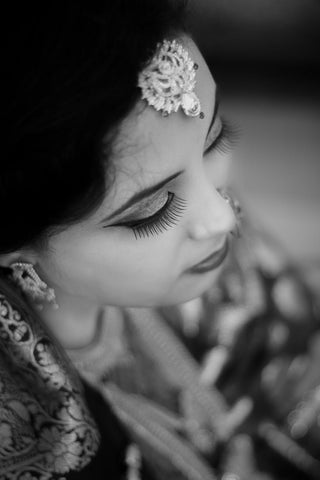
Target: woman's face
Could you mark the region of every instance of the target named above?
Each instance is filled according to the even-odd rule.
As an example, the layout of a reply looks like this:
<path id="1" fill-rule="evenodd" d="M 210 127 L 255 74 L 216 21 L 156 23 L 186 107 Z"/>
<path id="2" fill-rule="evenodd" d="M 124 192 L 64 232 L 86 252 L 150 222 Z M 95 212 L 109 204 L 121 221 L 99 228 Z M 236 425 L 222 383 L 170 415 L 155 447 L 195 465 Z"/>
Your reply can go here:
<path id="1" fill-rule="evenodd" d="M 141 101 L 122 124 L 117 140 L 112 161 L 115 167 L 115 179 L 103 203 L 91 217 L 51 237 L 47 251 L 38 253 L 36 268 L 51 287 L 55 288 L 59 304 L 59 296 L 72 295 L 86 298 L 92 302 L 102 304 L 132 306 L 158 306 L 184 302 L 201 294 L 213 283 L 222 267 L 215 268 L 212 260 L 201 266 L 193 268 L 198 264 L 225 245 L 228 233 L 234 228 L 235 219 L 232 209 L 215 189 L 224 185 L 228 158 L 225 139 L 220 140 L 222 124 L 217 109 L 216 86 L 205 62 L 195 44 L 189 39 L 183 39 L 192 59 L 198 64 L 195 90 L 200 100 L 205 117 L 188 117 L 181 110 L 165 117 Z"/>

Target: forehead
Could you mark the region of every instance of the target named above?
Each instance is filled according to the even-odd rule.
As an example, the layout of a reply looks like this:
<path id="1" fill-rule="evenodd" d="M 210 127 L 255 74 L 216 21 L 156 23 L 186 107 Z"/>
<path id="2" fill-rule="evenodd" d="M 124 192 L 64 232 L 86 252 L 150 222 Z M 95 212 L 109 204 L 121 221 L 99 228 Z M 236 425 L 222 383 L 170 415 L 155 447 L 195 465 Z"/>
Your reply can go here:
<path id="1" fill-rule="evenodd" d="M 127 198 L 141 187 L 145 187 L 157 182 L 183 168 L 186 160 L 199 145 L 203 144 L 212 113 L 215 100 L 215 84 L 208 68 L 200 52 L 194 42 L 189 37 L 184 37 L 181 41 L 189 53 L 193 61 L 197 63 L 199 67 L 197 71 L 195 92 L 200 99 L 202 110 L 205 114 L 205 120 L 198 117 L 187 117 L 180 108 L 177 113 L 173 113 L 166 117 L 152 107 L 148 106 L 144 100 L 139 101 L 135 107 L 121 124 L 114 146 L 112 160 L 115 174 L 113 183 L 106 198 L 106 207 L 111 206 L 116 196 L 119 201 Z"/>

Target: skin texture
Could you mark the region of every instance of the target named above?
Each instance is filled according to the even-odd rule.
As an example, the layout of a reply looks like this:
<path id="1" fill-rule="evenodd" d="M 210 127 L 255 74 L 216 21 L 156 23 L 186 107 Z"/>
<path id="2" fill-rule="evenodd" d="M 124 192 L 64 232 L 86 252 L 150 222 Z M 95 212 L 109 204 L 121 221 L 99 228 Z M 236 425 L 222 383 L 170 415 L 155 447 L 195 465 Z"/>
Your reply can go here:
<path id="1" fill-rule="evenodd" d="M 51 325 L 57 335 L 65 339 L 69 336 L 82 342 L 90 332 L 90 318 L 94 319 L 102 305 L 130 306 L 139 307 L 175 304 L 187 301 L 201 294 L 213 284 L 222 267 L 200 275 L 190 274 L 187 270 L 221 248 L 229 232 L 234 228 L 235 220 L 231 208 L 215 189 L 224 185 L 229 154 L 213 151 L 204 156 L 203 152 L 219 133 L 221 125 L 218 115 L 209 135 L 206 139 L 215 104 L 216 85 L 201 54 L 191 39 L 183 38 L 183 42 L 191 57 L 198 65 L 196 91 L 206 118 L 187 117 L 181 110 L 165 117 L 141 100 L 122 124 L 114 150 L 112 161 L 115 167 L 114 182 L 103 203 L 90 217 L 50 238 L 48 249 L 19 255 L 19 260 L 32 261 L 38 274 L 55 290 L 60 308 L 55 311 L 47 307 L 41 314 L 45 322 Z M 158 234 L 137 239 L 130 228 L 113 225 L 150 216 L 162 207 L 167 201 L 169 191 L 186 201 L 186 206 L 176 224 Z M 127 199 L 140 190 L 155 184 L 179 171 L 183 172 L 154 195 L 108 221 L 101 221 L 125 203 Z M 73 328 L 77 324 L 77 333 Z"/>

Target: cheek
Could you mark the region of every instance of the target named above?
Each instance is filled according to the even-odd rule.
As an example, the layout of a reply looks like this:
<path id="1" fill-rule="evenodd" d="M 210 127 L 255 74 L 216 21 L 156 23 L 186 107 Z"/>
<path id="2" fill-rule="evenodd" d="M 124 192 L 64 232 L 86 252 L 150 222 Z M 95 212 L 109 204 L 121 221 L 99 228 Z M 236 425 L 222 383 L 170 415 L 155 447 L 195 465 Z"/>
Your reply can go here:
<path id="1" fill-rule="evenodd" d="M 44 271 L 48 273 L 48 281 L 57 285 L 63 290 L 75 295 L 83 295 L 108 300 L 105 296 L 116 296 L 120 290 L 122 295 L 136 295 L 165 289 L 174 283 L 179 273 L 179 260 L 178 255 L 179 249 L 174 236 L 167 233 L 154 237 L 136 240 L 133 235 L 122 239 L 119 235 L 109 235 L 105 231 L 96 235 L 88 237 L 83 236 L 72 241 L 56 242 L 47 262 L 42 267 Z"/>

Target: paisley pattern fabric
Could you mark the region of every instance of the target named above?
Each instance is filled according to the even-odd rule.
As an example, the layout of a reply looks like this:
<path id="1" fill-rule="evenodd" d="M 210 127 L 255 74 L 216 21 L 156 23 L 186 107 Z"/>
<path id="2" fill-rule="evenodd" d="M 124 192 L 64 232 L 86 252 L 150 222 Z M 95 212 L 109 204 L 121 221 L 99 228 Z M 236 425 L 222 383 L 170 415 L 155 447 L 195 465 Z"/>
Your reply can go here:
<path id="1" fill-rule="evenodd" d="M 92 419 L 82 398 L 82 386 L 76 373 L 59 347 L 54 344 L 37 319 L 22 314 L 10 304 L 4 295 L 0 294 L 0 480 L 62 480 L 69 472 L 80 470 L 91 461 L 99 446 L 99 436 L 97 428 Z"/>

